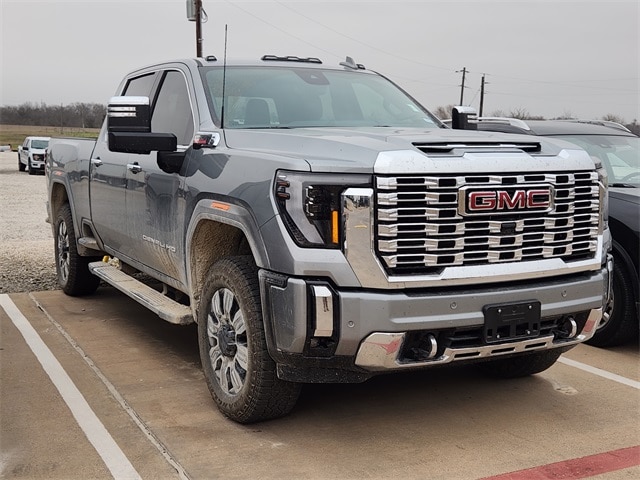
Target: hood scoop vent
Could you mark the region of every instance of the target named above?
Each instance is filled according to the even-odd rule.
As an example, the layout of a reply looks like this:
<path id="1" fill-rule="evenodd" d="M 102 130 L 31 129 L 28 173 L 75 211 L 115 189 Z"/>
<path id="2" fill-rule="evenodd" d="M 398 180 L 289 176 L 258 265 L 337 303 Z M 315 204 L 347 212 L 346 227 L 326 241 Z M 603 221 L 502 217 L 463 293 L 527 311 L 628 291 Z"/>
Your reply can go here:
<path id="1" fill-rule="evenodd" d="M 444 154 L 451 153 L 455 150 L 474 151 L 512 151 L 517 150 L 532 153 L 537 153 L 541 152 L 541 144 L 538 142 L 475 142 L 451 142 L 429 143 L 412 143 L 415 147 L 424 153 L 429 154 Z"/>

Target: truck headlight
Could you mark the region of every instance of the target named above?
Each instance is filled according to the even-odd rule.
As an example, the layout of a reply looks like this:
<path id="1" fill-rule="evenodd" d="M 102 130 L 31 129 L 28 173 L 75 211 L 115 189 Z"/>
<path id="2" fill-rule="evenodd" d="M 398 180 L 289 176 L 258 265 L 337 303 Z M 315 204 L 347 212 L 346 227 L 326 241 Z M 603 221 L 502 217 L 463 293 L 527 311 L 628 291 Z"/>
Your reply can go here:
<path id="1" fill-rule="evenodd" d="M 343 241 L 343 230 L 341 194 L 347 187 L 371 186 L 371 177 L 366 175 L 348 174 L 319 174 L 282 171 L 277 171 L 274 183 L 274 195 L 282 220 L 294 241 L 301 247 L 341 248 Z"/>

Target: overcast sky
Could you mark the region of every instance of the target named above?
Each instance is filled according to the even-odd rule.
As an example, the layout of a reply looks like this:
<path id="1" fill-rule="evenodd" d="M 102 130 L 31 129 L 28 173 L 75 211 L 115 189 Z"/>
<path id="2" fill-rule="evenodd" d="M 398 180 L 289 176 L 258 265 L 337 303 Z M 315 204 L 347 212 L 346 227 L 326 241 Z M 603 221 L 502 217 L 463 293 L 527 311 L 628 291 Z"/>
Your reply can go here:
<path id="1" fill-rule="evenodd" d="M 405 1 L 393 0 L 202 0 L 209 20 L 203 24 L 204 53 L 224 57 L 224 26 L 228 25 L 228 58 L 258 58 L 265 54 L 315 56 L 333 66 L 349 55 L 368 68 L 384 73 L 432 110 L 439 106 L 459 103 L 463 66 L 468 70 L 463 104 L 479 107 L 481 78 L 486 73 L 485 115 L 519 110 L 549 118 L 566 115 L 583 118 L 598 118 L 611 113 L 627 121 L 640 120 L 640 9 L 638 0 L 611 1 L 567 0 L 542 1 L 440 0 Z M 0 0 L 1 34 L 1 66 L 0 105 L 16 105 L 26 102 L 54 104 L 80 102 L 107 103 L 125 72 L 158 61 L 195 56 L 195 23 L 186 19 L 186 0 Z"/>

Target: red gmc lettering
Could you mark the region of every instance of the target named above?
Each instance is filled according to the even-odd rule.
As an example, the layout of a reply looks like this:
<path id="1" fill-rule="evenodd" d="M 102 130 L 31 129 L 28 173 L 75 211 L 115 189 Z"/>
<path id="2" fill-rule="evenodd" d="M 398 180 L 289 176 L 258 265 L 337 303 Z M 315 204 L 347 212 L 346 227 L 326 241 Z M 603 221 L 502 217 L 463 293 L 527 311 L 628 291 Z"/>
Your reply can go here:
<path id="1" fill-rule="evenodd" d="M 541 189 L 539 190 L 531 190 L 527 192 L 527 206 L 530 208 L 549 208 L 551 200 L 550 195 L 550 191 Z"/>
<path id="2" fill-rule="evenodd" d="M 517 190 L 512 197 L 507 191 L 501 191 L 497 192 L 498 200 L 497 209 L 499 210 L 519 208 L 526 208 L 525 190 Z"/>
<path id="3" fill-rule="evenodd" d="M 469 212 L 498 211 L 520 209 L 540 209 L 549 207 L 551 200 L 551 192 L 547 189 L 540 189 L 524 190 L 520 189 L 511 193 L 507 191 L 473 191 L 469 192 L 467 209 Z"/>
<path id="4" fill-rule="evenodd" d="M 477 211 L 494 210 L 496 206 L 495 192 L 469 192 L 469 203 L 468 207 L 469 211 Z"/>

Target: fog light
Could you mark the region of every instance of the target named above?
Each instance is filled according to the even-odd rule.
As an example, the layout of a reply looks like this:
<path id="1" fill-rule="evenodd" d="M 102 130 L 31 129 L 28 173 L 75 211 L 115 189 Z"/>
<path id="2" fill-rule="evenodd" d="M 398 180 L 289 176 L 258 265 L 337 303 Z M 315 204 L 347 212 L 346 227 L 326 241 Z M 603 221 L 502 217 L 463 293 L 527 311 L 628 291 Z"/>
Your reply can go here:
<path id="1" fill-rule="evenodd" d="M 571 316 L 565 318 L 559 326 L 559 333 L 562 338 L 572 338 L 576 336 L 578 332 L 578 327 L 575 319 Z"/>

